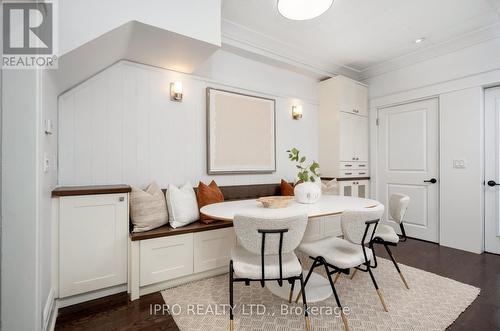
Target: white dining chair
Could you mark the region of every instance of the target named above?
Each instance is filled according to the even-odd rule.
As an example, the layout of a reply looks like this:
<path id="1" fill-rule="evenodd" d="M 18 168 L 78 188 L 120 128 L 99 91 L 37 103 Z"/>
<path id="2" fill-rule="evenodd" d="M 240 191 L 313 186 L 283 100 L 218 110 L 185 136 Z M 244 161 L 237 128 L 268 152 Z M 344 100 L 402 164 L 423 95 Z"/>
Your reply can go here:
<path id="1" fill-rule="evenodd" d="M 291 284 L 290 295 L 290 302 L 296 280 L 300 281 L 302 290 L 304 286 L 303 269 L 294 251 L 302 240 L 307 224 L 308 217 L 306 213 L 280 218 L 265 218 L 246 215 L 235 215 L 233 223 L 239 245 L 232 249 L 229 271 L 230 315 L 230 330 L 234 330 L 233 317 L 234 302 L 233 293 L 233 286 L 235 282 L 244 282 L 246 286 L 253 281 L 258 281 L 263 288 L 266 282 L 275 281 L 282 287 L 283 281 L 287 281 Z M 305 294 L 303 300 L 306 331 L 310 331 L 310 325 Z"/>
<path id="2" fill-rule="evenodd" d="M 396 232 L 393 227 L 387 224 L 380 224 L 377 229 L 374 239 L 374 244 L 380 244 L 384 246 L 398 273 L 406 288 L 409 289 L 409 286 L 394 257 L 389 247 L 390 246 L 397 246 L 399 242 L 403 242 L 407 240 L 405 229 L 403 223 L 409 204 L 410 200 L 409 196 L 399 193 L 391 195 L 389 202 L 389 214 L 392 220 L 399 225 L 402 234 L 399 236 Z"/>
<path id="3" fill-rule="evenodd" d="M 344 239 L 336 237 L 330 237 L 311 242 L 303 243 L 299 246 L 299 250 L 311 258 L 313 262 L 304 282 L 306 286 L 310 276 L 315 268 L 322 266 L 324 267 L 337 304 L 341 312 L 341 316 L 345 329 L 349 330 L 347 319 L 343 311 L 340 300 L 335 288 L 335 281 L 331 280 L 334 273 L 337 280 L 341 273 L 349 274 L 351 267 L 364 272 L 368 272 L 385 311 L 388 311 L 382 295 L 371 269 L 376 267 L 376 258 L 373 253 L 371 248 L 371 243 L 379 221 L 384 212 L 384 206 L 380 205 L 374 208 L 367 208 L 362 210 L 348 211 L 343 212 L 341 219 L 341 226 Z M 295 300 L 298 301 L 299 295 Z"/>

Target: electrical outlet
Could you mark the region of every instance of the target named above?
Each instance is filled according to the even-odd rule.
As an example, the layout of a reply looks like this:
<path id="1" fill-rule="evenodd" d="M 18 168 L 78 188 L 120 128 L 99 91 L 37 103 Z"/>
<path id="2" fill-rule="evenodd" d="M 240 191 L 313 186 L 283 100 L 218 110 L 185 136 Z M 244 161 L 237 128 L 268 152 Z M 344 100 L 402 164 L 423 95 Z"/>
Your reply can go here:
<path id="1" fill-rule="evenodd" d="M 463 160 L 453 160 L 453 168 L 458 169 L 464 169 L 466 168 L 465 161 Z"/>

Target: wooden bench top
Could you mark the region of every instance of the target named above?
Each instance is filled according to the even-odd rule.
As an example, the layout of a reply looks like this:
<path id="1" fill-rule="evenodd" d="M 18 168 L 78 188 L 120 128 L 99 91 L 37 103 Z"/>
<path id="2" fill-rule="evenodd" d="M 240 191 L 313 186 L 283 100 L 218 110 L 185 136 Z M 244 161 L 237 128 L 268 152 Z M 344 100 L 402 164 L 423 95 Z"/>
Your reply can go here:
<path id="1" fill-rule="evenodd" d="M 199 232 L 231 227 L 234 225 L 231 221 L 217 221 L 213 223 L 209 224 L 205 224 L 198 221 L 197 222 L 178 228 L 174 229 L 168 224 L 164 226 L 151 230 L 143 232 L 135 233 L 131 233 L 130 236 L 131 240 L 135 241 L 156 238 L 182 234 Z"/>

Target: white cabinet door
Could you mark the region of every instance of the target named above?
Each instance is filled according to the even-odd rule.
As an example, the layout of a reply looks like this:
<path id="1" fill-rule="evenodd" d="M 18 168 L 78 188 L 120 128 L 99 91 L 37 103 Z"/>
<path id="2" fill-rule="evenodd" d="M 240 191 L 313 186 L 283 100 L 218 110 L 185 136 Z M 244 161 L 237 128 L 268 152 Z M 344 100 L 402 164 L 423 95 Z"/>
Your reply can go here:
<path id="1" fill-rule="evenodd" d="M 340 189 L 339 190 L 339 194 L 343 196 L 348 196 L 364 198 L 368 198 L 370 193 L 369 180 L 357 180 L 353 181 L 340 181 L 339 184 Z"/>
<path id="2" fill-rule="evenodd" d="M 367 87 L 355 81 L 345 77 L 343 77 L 339 83 L 339 87 L 338 88 L 339 92 L 338 94 L 340 99 L 339 102 L 340 107 L 340 111 L 364 116 L 368 116 L 368 96 Z"/>
<path id="3" fill-rule="evenodd" d="M 340 161 L 356 161 L 356 142 L 355 133 L 357 129 L 358 123 L 357 119 L 357 115 L 341 112 L 340 115 Z"/>
<path id="4" fill-rule="evenodd" d="M 356 189 L 356 196 L 360 198 L 369 198 L 369 193 L 370 193 L 369 189 L 370 189 L 368 180 L 362 180 L 360 181 L 356 181 L 356 185 L 355 183 Z"/>
<path id="5" fill-rule="evenodd" d="M 60 197 L 59 232 L 59 294 L 61 298 L 122 284 L 127 283 L 127 243 L 129 222 L 128 217 L 128 203 L 126 194 L 112 194 L 108 195 L 99 195 Z"/>
<path id="6" fill-rule="evenodd" d="M 229 265 L 231 248 L 235 245 L 236 242 L 234 228 L 223 228 L 225 229 L 212 230 L 210 231 L 194 233 L 194 272 L 196 273 L 227 266 Z"/>
<path id="7" fill-rule="evenodd" d="M 368 94 L 367 87 L 356 82 L 353 87 L 354 93 L 354 105 L 355 113 L 362 116 L 368 116 Z"/>
<path id="8" fill-rule="evenodd" d="M 369 132 L 369 123 L 367 117 L 359 116 L 355 116 L 354 123 L 355 121 L 354 135 L 353 133 L 354 139 L 354 156 L 357 162 L 368 162 L 369 154 L 369 149 L 368 145 L 369 137 L 368 138 Z"/>
<path id="9" fill-rule="evenodd" d="M 362 162 L 367 163 L 369 155 L 368 148 L 368 139 L 369 125 L 367 117 L 342 112 L 340 115 L 340 162 Z M 358 168 L 355 164 L 353 168 Z"/>
<path id="10" fill-rule="evenodd" d="M 193 273 L 193 232 L 187 234 L 170 236 L 153 239 L 143 240 L 140 243 L 140 286 L 147 285 L 188 275 Z"/>

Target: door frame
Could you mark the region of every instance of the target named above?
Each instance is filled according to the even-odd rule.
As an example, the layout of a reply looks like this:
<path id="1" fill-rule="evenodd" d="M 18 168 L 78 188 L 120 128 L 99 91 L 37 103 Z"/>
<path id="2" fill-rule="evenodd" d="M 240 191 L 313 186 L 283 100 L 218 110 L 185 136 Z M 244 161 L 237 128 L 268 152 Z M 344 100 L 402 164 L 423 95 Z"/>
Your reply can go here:
<path id="1" fill-rule="evenodd" d="M 486 181 L 490 179 L 486 177 L 487 157 L 486 143 L 487 139 L 487 127 L 486 123 L 487 117 L 486 93 L 488 89 L 495 89 L 500 88 L 500 84 L 493 85 L 483 86 L 483 94 L 482 117 L 483 115 L 482 124 L 482 129 L 483 133 L 482 137 L 483 141 L 482 140 L 483 168 L 482 179 L 484 188 L 483 191 L 482 201 L 483 203 L 482 224 L 483 228 L 482 249 L 483 252 L 487 252 L 486 249 L 486 230 L 487 232 L 486 223 L 487 222 L 486 215 L 486 188 L 487 190 Z M 497 212 L 500 213 L 500 206 Z M 496 129 L 498 129 L 500 135 L 500 127 Z M 496 254 L 498 253 L 490 252 L 489 253 Z"/>
<path id="2" fill-rule="evenodd" d="M 379 138 L 378 140 L 379 132 L 379 127 L 378 123 L 379 113 L 382 109 L 409 104 L 417 102 L 435 99 L 437 100 L 438 124 L 437 122 L 438 134 L 438 141 L 437 150 L 438 154 L 437 163 L 437 175 L 440 180 L 441 176 L 441 148 L 442 150 L 441 141 L 442 141 L 441 136 L 442 132 L 441 127 L 440 95 L 438 94 L 393 103 L 378 105 L 369 113 L 370 131 L 370 173 L 376 175 L 371 178 L 370 193 L 370 197 L 374 199 L 378 199 L 379 171 L 378 166 Z M 440 204 L 442 199 L 441 194 L 442 194 L 441 185 L 438 185 L 437 204 L 438 215 L 437 224 L 437 244 L 440 244 L 441 240 L 441 224 L 442 212 Z"/>

